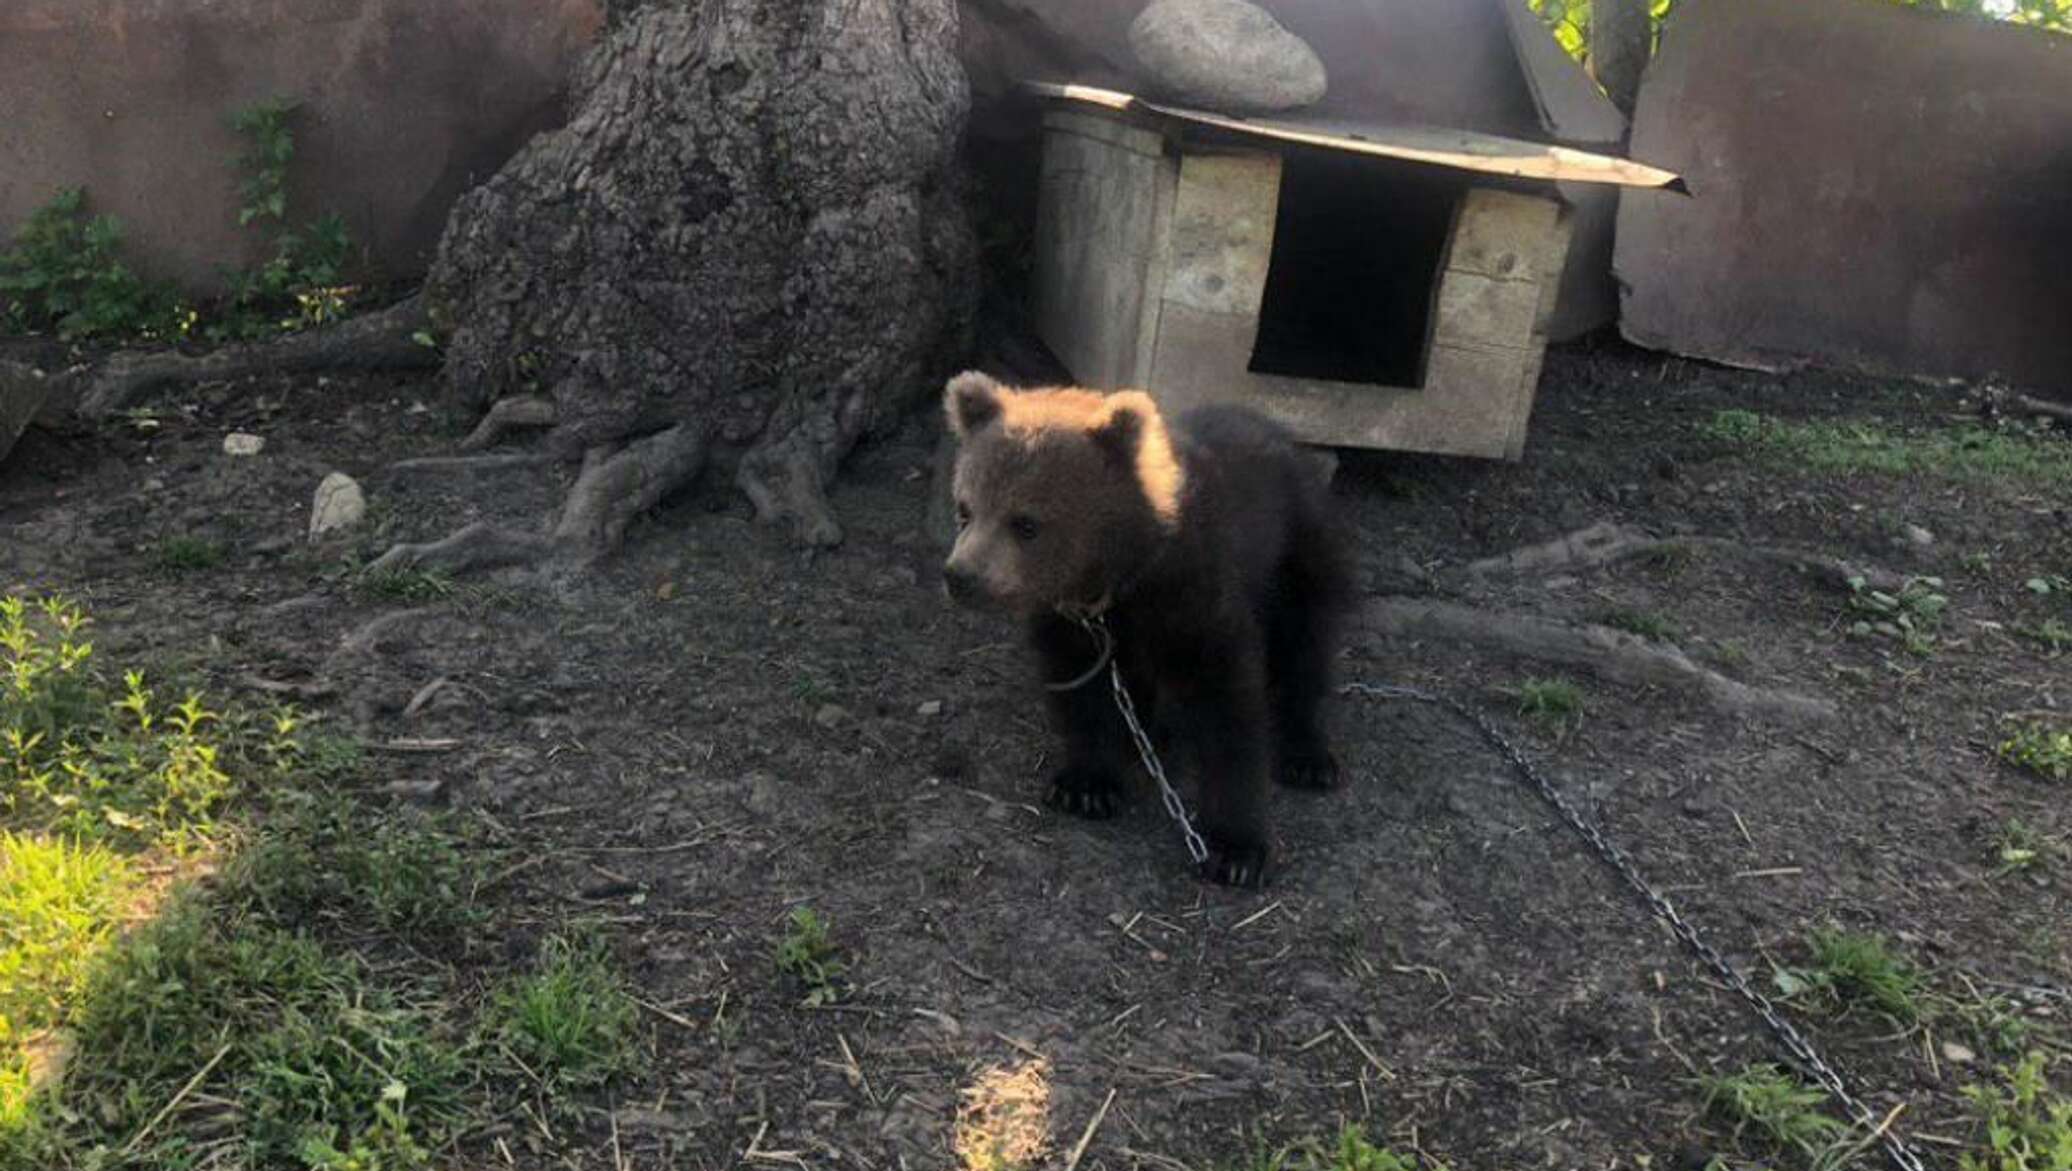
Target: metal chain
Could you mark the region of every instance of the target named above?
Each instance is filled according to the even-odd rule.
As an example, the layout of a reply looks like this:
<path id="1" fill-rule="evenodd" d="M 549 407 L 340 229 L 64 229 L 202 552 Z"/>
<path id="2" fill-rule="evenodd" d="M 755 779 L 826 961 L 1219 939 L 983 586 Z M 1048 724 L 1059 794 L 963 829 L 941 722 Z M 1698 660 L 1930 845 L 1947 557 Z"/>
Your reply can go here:
<path id="1" fill-rule="evenodd" d="M 1925 1171 L 1923 1162 L 1901 1136 L 1850 1092 L 1840 1074 L 1746 977 L 1709 944 L 1643 876 L 1628 856 L 1578 813 L 1570 801 L 1483 715 L 1454 699 L 1411 687 L 1353 683 L 1342 686 L 1341 693 L 1388 699 L 1405 699 L 1443 706 L 1473 724 L 1593 848 L 1697 956 L 1746 1001 L 1764 1021 L 1791 1057 L 1840 1103 L 1854 1120 L 1877 1138 L 1892 1162 L 1903 1171 Z"/>
<path id="2" fill-rule="evenodd" d="M 1683 942 L 1760 1016 L 1793 1060 L 1834 1097 L 1857 1123 L 1876 1137 L 1890 1159 L 1902 1171 L 1925 1171 L 1925 1164 L 1899 1134 L 1850 1091 L 1842 1077 L 1791 1022 L 1694 928 L 1642 874 L 1625 852 L 1602 835 L 1514 744 L 1504 737 L 1486 717 L 1453 698 L 1411 687 L 1357 683 L 1342 685 L 1341 694 L 1408 700 L 1441 706 L 1464 718 L 1524 776 L 1536 790 Z M 1199 866 L 1208 854 L 1138 717 L 1122 677 L 1119 658 L 1113 656 L 1113 640 L 1101 613 L 1081 611 L 1067 614 L 1095 638 L 1107 657 L 1113 696 L 1144 765 L 1157 784 L 1167 813 L 1180 826 L 1188 853 Z"/>
<path id="3" fill-rule="evenodd" d="M 1203 864 L 1209 857 L 1205 841 L 1195 829 L 1180 797 L 1170 783 L 1153 744 L 1142 726 L 1122 677 L 1119 659 L 1113 654 L 1113 639 L 1102 614 L 1096 612 L 1076 611 L 1065 614 L 1084 628 L 1096 639 L 1109 672 L 1114 699 L 1128 729 L 1144 767 L 1157 783 L 1166 812 L 1180 827 L 1186 849 L 1197 866 Z M 1088 678 L 1090 674 L 1069 685 L 1075 687 Z"/>

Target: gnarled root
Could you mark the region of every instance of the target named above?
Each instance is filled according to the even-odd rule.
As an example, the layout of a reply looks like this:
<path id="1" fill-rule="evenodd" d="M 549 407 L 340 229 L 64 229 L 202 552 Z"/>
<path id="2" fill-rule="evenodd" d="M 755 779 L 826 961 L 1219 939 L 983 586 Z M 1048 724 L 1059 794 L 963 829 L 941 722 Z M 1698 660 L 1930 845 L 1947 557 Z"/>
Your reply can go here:
<path id="1" fill-rule="evenodd" d="M 457 447 L 462 454 L 485 451 L 507 433 L 524 428 L 552 426 L 557 420 L 558 412 L 554 400 L 540 397 L 519 396 L 499 400 L 493 404 L 469 436 Z"/>
<path id="2" fill-rule="evenodd" d="M 1403 599 L 1382 599 L 1366 603 L 1356 621 L 1371 633 L 1396 637 L 1428 637 L 1454 644 L 1471 645 L 1586 669 L 1608 680 L 1633 685 L 1658 686 L 1697 698 L 1731 714 L 1768 717 L 1789 722 L 1811 722 L 1833 719 L 1837 711 L 1830 701 L 1739 683 L 1695 663 L 1680 651 L 1602 626 L 1564 624 L 1516 614 L 1506 614 L 1445 602 Z"/>
<path id="3" fill-rule="evenodd" d="M 126 409 L 158 386 L 210 380 L 230 380 L 260 373 L 358 371 L 435 368 L 440 362 L 439 354 L 414 336 L 429 327 L 429 317 L 418 295 L 383 310 L 350 318 L 326 327 L 291 334 L 263 343 L 229 346 L 197 357 L 176 353 L 120 353 L 82 375 L 76 411 L 84 417 L 97 418 Z"/>
<path id="4" fill-rule="evenodd" d="M 820 458 L 807 434 L 795 430 L 776 442 L 758 446 L 743 456 L 735 480 L 754 506 L 757 520 L 764 523 L 792 522 L 803 540 L 813 546 L 826 548 L 839 545 L 845 535 L 826 497 Z"/>
<path id="5" fill-rule="evenodd" d="M 618 547 L 628 522 L 659 502 L 669 491 L 695 477 L 703 465 L 708 449 L 703 430 L 681 423 L 615 450 L 602 444 L 587 451 L 582 470 L 566 497 L 557 522 L 549 534 L 526 533 L 485 522 L 474 523 L 437 542 L 397 544 L 366 568 L 366 574 L 377 575 L 409 568 L 433 568 L 454 572 L 502 566 L 550 563 L 570 567 L 584 567 Z"/>

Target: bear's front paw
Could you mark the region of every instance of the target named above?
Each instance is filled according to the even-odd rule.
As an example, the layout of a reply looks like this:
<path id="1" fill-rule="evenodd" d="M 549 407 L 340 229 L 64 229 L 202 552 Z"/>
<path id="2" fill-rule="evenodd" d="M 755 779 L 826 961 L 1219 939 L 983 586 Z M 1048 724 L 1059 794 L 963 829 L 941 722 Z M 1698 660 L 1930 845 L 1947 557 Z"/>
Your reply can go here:
<path id="1" fill-rule="evenodd" d="M 1208 855 L 1201 865 L 1202 875 L 1217 884 L 1246 889 L 1261 889 L 1265 884 L 1269 852 L 1263 843 L 1233 842 L 1212 835 L 1207 839 Z"/>
<path id="2" fill-rule="evenodd" d="M 1285 787 L 1319 791 L 1337 788 L 1341 780 L 1341 771 L 1338 761 L 1328 747 L 1319 742 L 1306 744 L 1290 744 L 1283 747 L 1280 757 L 1277 779 Z"/>
<path id="3" fill-rule="evenodd" d="M 1078 817 L 1099 820 L 1112 818 L 1120 810 L 1122 803 L 1120 779 L 1113 771 L 1096 766 L 1070 763 L 1053 775 L 1047 803 L 1052 807 Z"/>

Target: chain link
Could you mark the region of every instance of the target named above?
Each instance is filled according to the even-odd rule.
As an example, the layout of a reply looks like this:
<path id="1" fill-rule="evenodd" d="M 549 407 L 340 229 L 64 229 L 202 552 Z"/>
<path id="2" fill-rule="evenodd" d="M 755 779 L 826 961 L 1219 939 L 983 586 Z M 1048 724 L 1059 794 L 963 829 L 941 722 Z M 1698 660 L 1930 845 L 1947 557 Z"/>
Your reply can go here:
<path id="1" fill-rule="evenodd" d="M 1410 687 L 1353 683 L 1342 686 L 1340 693 L 1387 699 L 1405 699 L 1444 707 L 1470 722 L 1534 786 L 1537 791 L 1684 943 L 1761 1017 L 1793 1060 L 1829 1092 L 1867 1133 L 1875 1134 L 1893 1164 L 1905 1171 L 1925 1171 L 1923 1162 L 1900 1135 L 1850 1092 L 1840 1074 L 1748 979 L 1704 939 L 1644 877 L 1630 858 L 1581 815 L 1573 805 L 1485 716 L 1452 698 Z"/>
<path id="2" fill-rule="evenodd" d="M 1123 681 L 1119 659 L 1113 654 L 1113 640 L 1102 614 L 1083 612 L 1068 612 L 1069 617 L 1085 629 L 1095 638 L 1108 669 L 1114 699 L 1127 727 L 1141 761 L 1158 786 L 1165 810 L 1181 829 L 1186 850 L 1197 866 L 1205 863 L 1209 856 L 1205 842 L 1193 826 L 1183 802 L 1169 781 L 1155 748 L 1141 724 L 1131 697 Z M 1083 676 L 1074 686 L 1089 676 Z M 1098 661 L 1093 670 L 1099 671 Z"/>
<path id="3" fill-rule="evenodd" d="M 1890 1125 L 1850 1092 L 1842 1076 L 1748 979 L 1706 940 L 1642 874 L 1631 859 L 1587 820 L 1535 765 L 1482 714 L 1449 697 L 1412 687 L 1351 683 L 1340 687 L 1341 694 L 1416 701 L 1444 707 L 1472 724 L 1653 911 L 1673 933 L 1760 1016 L 1795 1063 L 1826 1089 L 1861 1128 L 1875 1136 L 1893 1164 L 1903 1171 L 1926 1171 L 1918 1155 Z M 1096 639 L 1106 657 L 1114 698 L 1144 766 L 1157 783 L 1167 814 L 1180 826 L 1188 853 L 1198 865 L 1207 860 L 1207 851 L 1138 717 L 1113 650 L 1113 639 L 1101 614 L 1080 612 L 1069 615 Z"/>

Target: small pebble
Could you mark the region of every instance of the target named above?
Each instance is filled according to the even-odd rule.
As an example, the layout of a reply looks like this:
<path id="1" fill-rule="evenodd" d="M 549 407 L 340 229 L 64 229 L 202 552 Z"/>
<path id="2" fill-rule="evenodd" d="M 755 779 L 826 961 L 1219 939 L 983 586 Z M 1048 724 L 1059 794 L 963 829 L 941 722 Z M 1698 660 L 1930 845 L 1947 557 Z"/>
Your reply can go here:
<path id="1" fill-rule="evenodd" d="M 226 454 L 234 456 L 249 456 L 258 454 L 263 448 L 265 441 L 261 436 L 242 432 L 234 432 L 227 435 L 223 442 L 223 449 Z"/>
<path id="2" fill-rule="evenodd" d="M 918 715 L 926 717 L 933 717 L 942 713 L 944 705 L 941 700 L 932 700 L 920 704 L 916 710 Z"/>

